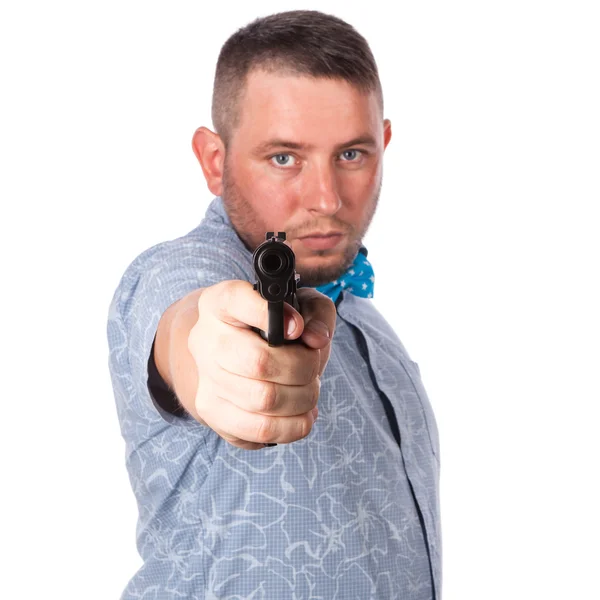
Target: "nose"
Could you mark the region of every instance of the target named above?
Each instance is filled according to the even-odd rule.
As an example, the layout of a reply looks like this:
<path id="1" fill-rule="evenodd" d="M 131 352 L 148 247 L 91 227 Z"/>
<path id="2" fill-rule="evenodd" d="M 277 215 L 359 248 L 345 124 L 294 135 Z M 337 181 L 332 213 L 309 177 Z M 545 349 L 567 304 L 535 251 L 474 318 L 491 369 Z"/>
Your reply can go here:
<path id="1" fill-rule="evenodd" d="M 322 214 L 331 215 L 335 214 L 342 206 L 341 198 L 339 192 L 339 184 L 334 166 L 330 164 L 319 164 L 313 163 L 308 174 L 308 181 L 304 187 L 304 207 L 309 210 Z"/>

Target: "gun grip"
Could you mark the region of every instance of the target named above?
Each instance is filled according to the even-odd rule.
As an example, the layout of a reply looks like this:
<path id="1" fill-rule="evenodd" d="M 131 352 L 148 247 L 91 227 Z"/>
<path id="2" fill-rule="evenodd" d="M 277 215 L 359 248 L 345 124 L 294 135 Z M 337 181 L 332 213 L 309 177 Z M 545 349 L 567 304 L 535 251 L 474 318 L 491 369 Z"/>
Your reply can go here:
<path id="1" fill-rule="evenodd" d="M 283 302 L 268 302 L 268 335 L 267 340 L 270 346 L 281 346 L 284 342 L 284 307 Z"/>
<path id="2" fill-rule="evenodd" d="M 284 327 L 285 323 L 284 318 L 285 311 L 284 310 L 283 302 L 268 302 L 268 333 L 257 327 L 252 327 L 252 330 L 260 335 L 262 339 L 268 342 L 269 346 L 279 346 L 292 343 L 299 343 L 301 339 L 293 340 L 285 339 L 284 333 Z M 294 307 L 297 312 L 301 312 L 298 300 L 294 293 L 292 302 L 286 301 Z M 254 290 L 258 291 L 258 285 L 254 284 Z"/>

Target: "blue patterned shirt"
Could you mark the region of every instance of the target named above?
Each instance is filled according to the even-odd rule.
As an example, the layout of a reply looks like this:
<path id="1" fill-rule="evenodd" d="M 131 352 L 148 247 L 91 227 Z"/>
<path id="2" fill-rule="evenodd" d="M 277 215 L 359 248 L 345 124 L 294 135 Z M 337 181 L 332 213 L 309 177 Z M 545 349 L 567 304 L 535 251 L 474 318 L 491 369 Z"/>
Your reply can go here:
<path id="1" fill-rule="evenodd" d="M 138 506 L 137 547 L 144 563 L 123 591 L 122 600 L 210 599 L 317 600 L 441 600 L 441 536 L 439 494 L 439 441 L 435 418 L 416 364 L 371 300 L 343 292 L 337 300 L 337 319 L 330 358 L 322 377 L 318 417 L 309 436 L 298 441 L 253 452 L 234 447 L 185 412 L 169 411 L 157 399 L 160 391 L 149 382 L 154 366 L 151 353 L 158 324 L 166 308 L 193 290 L 234 279 L 255 283 L 251 256 L 231 224 L 220 197 L 212 200 L 200 225 L 182 237 L 157 244 L 140 254 L 127 268 L 114 294 L 108 317 L 109 366 L 121 431 L 126 444 L 126 464 Z"/>

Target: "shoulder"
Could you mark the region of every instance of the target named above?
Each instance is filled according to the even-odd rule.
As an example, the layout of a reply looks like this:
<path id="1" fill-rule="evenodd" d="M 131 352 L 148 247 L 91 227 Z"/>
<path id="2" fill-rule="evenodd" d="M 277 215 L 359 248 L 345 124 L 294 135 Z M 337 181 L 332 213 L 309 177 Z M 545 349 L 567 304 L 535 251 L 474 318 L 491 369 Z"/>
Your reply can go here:
<path id="1" fill-rule="evenodd" d="M 191 289 L 213 285 L 223 280 L 236 279 L 250 281 L 253 275 L 252 256 L 246 249 L 234 229 L 223 222 L 216 219 L 205 218 L 200 224 L 185 235 L 153 245 L 136 256 L 125 269 L 118 286 L 113 301 L 125 310 L 128 304 L 134 296 L 159 295 L 168 288 L 175 293 L 178 286 Z"/>

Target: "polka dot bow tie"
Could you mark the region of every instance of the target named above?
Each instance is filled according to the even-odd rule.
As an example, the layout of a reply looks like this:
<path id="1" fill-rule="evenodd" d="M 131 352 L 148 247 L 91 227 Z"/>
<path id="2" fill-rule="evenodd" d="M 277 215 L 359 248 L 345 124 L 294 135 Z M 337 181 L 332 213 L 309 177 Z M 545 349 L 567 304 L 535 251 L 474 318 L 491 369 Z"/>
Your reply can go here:
<path id="1" fill-rule="evenodd" d="M 343 289 L 359 297 L 372 298 L 374 289 L 374 272 L 370 263 L 367 259 L 367 249 L 362 245 L 353 263 L 343 275 L 337 280 L 315 288 L 322 293 L 329 296 L 335 303 Z"/>

